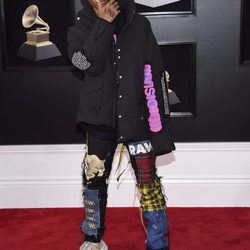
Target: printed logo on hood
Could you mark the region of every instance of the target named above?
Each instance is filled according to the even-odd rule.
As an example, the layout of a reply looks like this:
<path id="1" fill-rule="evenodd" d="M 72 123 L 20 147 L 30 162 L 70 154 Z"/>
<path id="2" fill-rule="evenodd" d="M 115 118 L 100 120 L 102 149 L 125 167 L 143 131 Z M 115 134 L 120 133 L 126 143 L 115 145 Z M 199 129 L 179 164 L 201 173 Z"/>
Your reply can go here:
<path id="1" fill-rule="evenodd" d="M 135 3 L 150 7 L 155 8 L 155 7 L 159 7 L 165 5 L 176 2 L 178 2 L 181 0 L 152 0 L 154 1 L 150 0 L 135 0 Z"/>

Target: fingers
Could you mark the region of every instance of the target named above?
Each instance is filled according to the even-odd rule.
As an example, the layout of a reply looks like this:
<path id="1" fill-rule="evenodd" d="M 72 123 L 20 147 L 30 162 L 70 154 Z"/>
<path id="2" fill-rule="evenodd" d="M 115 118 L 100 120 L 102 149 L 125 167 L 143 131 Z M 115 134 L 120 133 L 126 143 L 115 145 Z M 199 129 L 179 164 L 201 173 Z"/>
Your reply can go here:
<path id="1" fill-rule="evenodd" d="M 114 19 L 120 12 L 119 6 L 120 7 L 117 1 L 115 0 L 110 0 L 104 7 L 106 13 L 107 13 Z"/>
<path id="2" fill-rule="evenodd" d="M 117 1 L 115 1 L 111 4 L 115 7 L 119 7 L 118 8 L 120 7 Z"/>
<path id="3" fill-rule="evenodd" d="M 98 9 L 104 6 L 102 2 L 98 0 L 96 0 L 95 3 L 95 4 Z"/>
<path id="4" fill-rule="evenodd" d="M 117 14 L 117 16 L 120 12 L 120 8 L 119 10 L 120 7 L 117 1 L 116 0 L 112 2 L 111 9 L 113 9 L 113 12 L 114 10 Z"/>
<path id="5" fill-rule="evenodd" d="M 120 6 L 119 5 L 117 1 L 118 0 L 110 0 L 106 5 L 106 6 L 109 5 L 107 6 L 115 10 L 118 10 Z"/>

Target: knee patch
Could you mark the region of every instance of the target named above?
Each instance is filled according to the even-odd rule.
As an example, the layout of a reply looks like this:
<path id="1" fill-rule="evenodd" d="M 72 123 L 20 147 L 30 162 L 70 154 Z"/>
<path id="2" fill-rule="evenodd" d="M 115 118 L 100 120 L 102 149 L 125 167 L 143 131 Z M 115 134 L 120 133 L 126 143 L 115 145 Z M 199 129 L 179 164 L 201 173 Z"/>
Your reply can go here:
<path id="1" fill-rule="evenodd" d="M 153 152 L 152 147 L 150 140 L 145 140 L 136 142 L 133 143 L 129 143 L 128 146 L 129 151 L 136 177 L 137 181 L 139 185 L 152 183 L 156 176 L 155 161 L 156 158 Z"/>
<path id="2" fill-rule="evenodd" d="M 105 164 L 104 166 L 105 160 L 106 159 L 102 160 L 96 155 L 94 154 L 90 155 L 87 155 L 86 157 L 87 165 L 86 178 L 89 182 L 89 180 L 94 178 L 95 177 L 99 177 L 103 176 L 105 169 Z"/>
<path id="3" fill-rule="evenodd" d="M 86 154 L 82 168 L 82 170 L 83 186 L 88 187 L 92 189 L 95 188 L 101 188 L 105 187 L 106 183 L 106 180 L 109 176 L 109 166 L 107 169 L 107 164 L 111 164 L 109 159 L 110 153 L 107 154 L 105 159 L 101 160 L 96 154 L 91 154 L 90 156 L 87 152 Z"/>
<path id="4" fill-rule="evenodd" d="M 164 209 L 166 204 L 165 198 L 162 191 L 160 178 L 158 177 L 150 184 L 146 184 L 137 185 L 140 191 L 141 195 L 140 201 L 141 207 L 143 211 L 156 211 Z"/>

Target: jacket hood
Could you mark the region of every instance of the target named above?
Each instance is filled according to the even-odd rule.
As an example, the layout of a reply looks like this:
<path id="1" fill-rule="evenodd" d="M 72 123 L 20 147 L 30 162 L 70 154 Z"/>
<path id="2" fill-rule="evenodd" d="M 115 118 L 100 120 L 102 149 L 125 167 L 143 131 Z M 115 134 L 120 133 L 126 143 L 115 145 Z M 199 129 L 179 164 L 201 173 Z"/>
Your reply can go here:
<path id="1" fill-rule="evenodd" d="M 136 7 L 134 0 L 124 0 L 126 4 L 125 9 L 125 25 L 124 29 L 128 28 L 127 27 L 133 19 L 136 13 L 137 12 Z M 95 19 L 96 17 L 96 15 L 91 5 L 90 5 L 88 0 L 81 0 L 81 1 L 83 8 L 79 10 L 78 15 L 79 16 L 84 17 L 88 19 Z M 117 0 L 118 2 L 119 4 L 119 0 Z"/>

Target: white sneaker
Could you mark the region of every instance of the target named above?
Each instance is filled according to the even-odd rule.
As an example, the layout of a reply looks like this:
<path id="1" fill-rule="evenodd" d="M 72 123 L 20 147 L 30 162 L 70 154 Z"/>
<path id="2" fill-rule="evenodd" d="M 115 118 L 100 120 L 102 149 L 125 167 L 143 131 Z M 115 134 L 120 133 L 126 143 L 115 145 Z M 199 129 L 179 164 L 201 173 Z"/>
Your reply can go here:
<path id="1" fill-rule="evenodd" d="M 80 246 L 80 250 L 108 250 L 108 248 L 106 244 L 102 239 L 100 243 L 95 243 L 86 241 Z"/>

